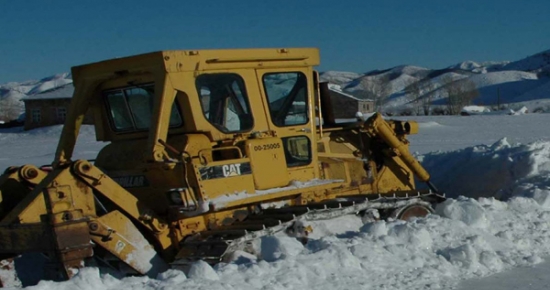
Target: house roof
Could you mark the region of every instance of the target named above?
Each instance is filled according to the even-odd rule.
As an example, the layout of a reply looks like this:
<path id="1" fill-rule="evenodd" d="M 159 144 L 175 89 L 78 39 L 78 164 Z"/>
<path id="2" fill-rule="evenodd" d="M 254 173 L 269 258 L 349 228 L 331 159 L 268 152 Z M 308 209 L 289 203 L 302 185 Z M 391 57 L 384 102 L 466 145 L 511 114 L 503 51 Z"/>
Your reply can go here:
<path id="1" fill-rule="evenodd" d="M 72 98 L 74 91 L 74 87 L 72 83 L 69 83 L 62 86 L 46 91 L 37 94 L 33 94 L 25 96 L 25 97 L 21 99 L 24 101 L 29 100 L 52 99 L 65 99 Z"/>
<path id="2" fill-rule="evenodd" d="M 333 92 L 337 93 L 341 95 L 355 100 L 362 101 L 374 101 L 371 99 L 364 99 L 358 98 L 354 96 L 347 93 L 343 92 L 340 85 L 334 84 L 329 83 L 328 86 L 329 90 Z"/>

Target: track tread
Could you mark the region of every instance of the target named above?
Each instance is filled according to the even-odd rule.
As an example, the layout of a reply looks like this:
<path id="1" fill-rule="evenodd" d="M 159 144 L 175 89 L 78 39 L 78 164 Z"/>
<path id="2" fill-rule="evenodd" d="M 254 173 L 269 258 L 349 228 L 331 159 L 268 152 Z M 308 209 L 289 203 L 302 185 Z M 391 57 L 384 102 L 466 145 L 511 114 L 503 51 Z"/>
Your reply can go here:
<path id="1" fill-rule="evenodd" d="M 215 264 L 222 261 L 224 256 L 231 252 L 241 249 L 254 240 L 267 235 L 271 235 L 289 228 L 295 222 L 301 220 L 307 221 L 329 219 L 348 214 L 355 214 L 369 209 L 390 210 L 414 204 L 421 204 L 429 206 L 430 204 L 440 202 L 446 198 L 442 195 L 430 192 L 426 193 L 418 193 L 413 194 L 405 193 L 397 193 L 393 195 L 376 195 L 354 196 L 346 200 L 329 200 L 325 202 L 274 209 L 270 208 L 256 214 L 252 214 L 242 221 L 237 222 L 222 229 L 206 231 L 198 234 L 198 239 L 187 240 L 181 245 L 185 250 L 180 252 L 172 264 L 176 266 L 187 265 L 197 260 L 204 260 L 211 264 Z M 219 250 L 224 247 L 223 251 Z"/>

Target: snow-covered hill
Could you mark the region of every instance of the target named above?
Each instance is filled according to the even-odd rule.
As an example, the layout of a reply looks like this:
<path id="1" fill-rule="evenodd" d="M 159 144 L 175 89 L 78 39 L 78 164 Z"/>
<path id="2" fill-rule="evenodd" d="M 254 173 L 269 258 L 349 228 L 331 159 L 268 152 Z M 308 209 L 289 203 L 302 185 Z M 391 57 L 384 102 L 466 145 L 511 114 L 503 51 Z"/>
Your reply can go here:
<path id="1" fill-rule="evenodd" d="M 550 50 L 544 51 L 518 61 L 512 62 L 506 65 L 501 69 L 505 70 L 518 70 L 541 73 L 542 72 L 550 72 Z"/>
<path id="2" fill-rule="evenodd" d="M 384 101 L 383 112 L 397 113 L 410 110 L 416 98 L 409 90 L 415 83 L 422 84 L 424 88 L 419 99 L 431 94 L 433 106 L 445 104 L 447 96 L 444 86 L 448 84 L 449 79 L 459 82 L 472 81 L 480 95 L 474 100 L 475 104 L 485 105 L 508 104 L 513 108 L 525 106 L 532 111 L 546 110 L 546 102 L 550 103 L 550 49 L 514 62 L 482 62 L 466 61 L 438 70 L 424 68 L 413 66 L 400 66 L 385 70 L 379 70 L 361 74 L 330 71 L 321 74 L 321 79 L 339 84 L 346 92 L 361 98 L 368 96 L 373 89 L 372 83 L 381 82 L 389 88 Z M 430 85 L 426 90 L 426 84 Z"/>

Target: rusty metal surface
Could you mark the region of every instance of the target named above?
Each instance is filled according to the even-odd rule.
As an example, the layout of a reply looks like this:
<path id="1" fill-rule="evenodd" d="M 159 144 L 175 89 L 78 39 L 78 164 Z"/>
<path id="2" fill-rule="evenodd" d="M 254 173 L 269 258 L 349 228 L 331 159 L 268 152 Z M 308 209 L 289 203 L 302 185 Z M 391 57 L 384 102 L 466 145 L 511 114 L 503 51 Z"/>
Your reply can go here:
<path id="1" fill-rule="evenodd" d="M 54 251 L 53 267 L 56 271 L 62 280 L 69 279 L 75 274 L 77 273 L 77 269 L 84 267 L 84 259 L 93 256 L 92 244 L 90 242 L 90 237 L 87 220 L 83 220 L 81 221 L 69 222 L 62 224 L 58 224 L 53 227 Z"/>
<path id="2" fill-rule="evenodd" d="M 19 225 L 0 226 L 0 253 L 14 253 L 37 252 L 51 251 L 53 247 L 50 230 L 49 232 L 47 225 L 43 224 L 17 224 Z"/>
<path id="3" fill-rule="evenodd" d="M 0 253 L 13 254 L 18 254 L 34 252 L 39 252 L 44 253 L 51 258 L 47 272 L 52 273 L 46 277 L 55 280 L 63 280 L 71 277 L 77 272 L 73 270 L 84 266 L 83 259 L 93 256 L 93 252 L 88 227 L 87 220 L 82 220 L 53 225 L 45 223 L 13 225 L 0 227 Z"/>

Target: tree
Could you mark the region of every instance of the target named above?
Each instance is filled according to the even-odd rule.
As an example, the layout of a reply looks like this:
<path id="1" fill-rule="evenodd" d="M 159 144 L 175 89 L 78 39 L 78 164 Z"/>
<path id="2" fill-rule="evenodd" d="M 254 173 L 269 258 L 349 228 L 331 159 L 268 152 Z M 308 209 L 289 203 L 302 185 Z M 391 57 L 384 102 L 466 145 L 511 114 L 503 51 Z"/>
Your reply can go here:
<path id="1" fill-rule="evenodd" d="M 479 93 L 474 83 L 470 80 L 466 78 L 456 81 L 450 76 L 444 76 L 442 79 L 443 85 L 443 90 L 447 96 L 447 104 L 446 102 L 447 109 L 451 115 L 455 115 L 459 114 L 464 106 L 470 105 L 475 98 L 479 95 Z"/>
<path id="2" fill-rule="evenodd" d="M 422 99 L 422 105 L 424 113 L 424 115 L 430 115 L 431 111 L 430 109 L 431 105 L 436 93 L 435 91 L 436 87 L 434 83 L 430 81 L 427 81 L 424 85 L 424 95 Z"/>
<path id="3" fill-rule="evenodd" d="M 367 78 L 363 78 L 361 81 L 362 86 L 364 89 L 368 97 L 373 99 L 374 103 L 374 110 L 381 113 L 383 106 L 383 102 L 386 97 L 391 93 L 391 88 L 390 79 L 388 75 L 381 75 L 379 76 L 372 76 Z"/>
<path id="4" fill-rule="evenodd" d="M 423 112 L 425 116 L 430 114 L 430 106 L 432 101 L 435 94 L 435 85 L 429 80 L 423 80 L 419 81 L 413 81 L 407 86 L 406 91 L 409 95 L 410 100 L 413 104 L 414 110 L 418 116 L 420 114 Z"/>
<path id="5" fill-rule="evenodd" d="M 412 80 L 412 78 L 408 85 L 406 88 L 406 92 L 408 93 L 410 101 L 412 102 L 414 110 L 418 116 L 420 114 L 421 102 L 420 98 L 422 91 L 420 81 Z"/>
<path id="6" fill-rule="evenodd" d="M 0 121 L 3 121 L 8 122 L 17 119 L 21 113 L 22 109 L 21 101 L 13 99 L 14 98 L 3 98 L 5 99 L 0 99 Z"/>

